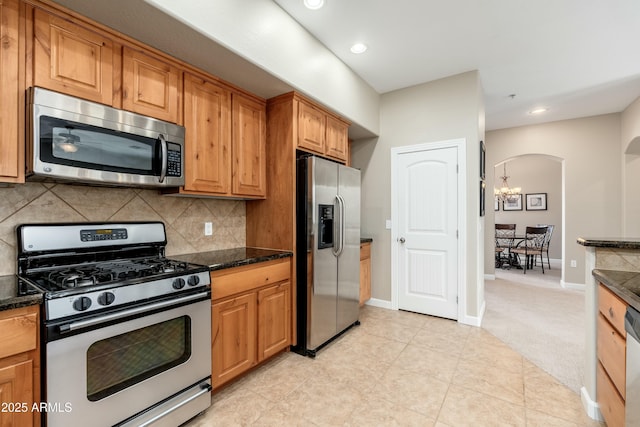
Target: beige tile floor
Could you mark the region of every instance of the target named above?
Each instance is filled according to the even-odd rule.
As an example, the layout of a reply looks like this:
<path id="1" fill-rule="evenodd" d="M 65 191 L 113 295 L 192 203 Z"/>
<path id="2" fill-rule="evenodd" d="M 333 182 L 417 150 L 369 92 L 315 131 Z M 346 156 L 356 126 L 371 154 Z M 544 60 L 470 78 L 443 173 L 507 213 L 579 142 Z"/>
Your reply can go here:
<path id="1" fill-rule="evenodd" d="M 585 415 L 578 395 L 482 329 L 458 324 L 449 320 L 400 311 L 394 311 L 366 306 L 360 314 L 361 325 L 352 329 L 318 353 L 314 360 L 292 353 L 284 353 L 214 395 L 210 409 L 188 423 L 188 427 L 225 426 L 430 426 L 444 427 L 473 426 L 602 426 Z"/>

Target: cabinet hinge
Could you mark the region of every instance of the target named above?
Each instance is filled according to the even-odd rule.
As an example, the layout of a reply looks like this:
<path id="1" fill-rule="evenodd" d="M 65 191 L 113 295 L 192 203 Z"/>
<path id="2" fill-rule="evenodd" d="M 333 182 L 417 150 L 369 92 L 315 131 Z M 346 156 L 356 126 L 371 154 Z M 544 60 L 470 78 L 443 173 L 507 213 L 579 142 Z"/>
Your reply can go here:
<path id="1" fill-rule="evenodd" d="M 459 173 L 459 166 L 460 165 L 456 164 L 456 173 Z"/>
<path id="2" fill-rule="evenodd" d="M 459 239 L 459 230 L 456 230 L 456 239 Z"/>

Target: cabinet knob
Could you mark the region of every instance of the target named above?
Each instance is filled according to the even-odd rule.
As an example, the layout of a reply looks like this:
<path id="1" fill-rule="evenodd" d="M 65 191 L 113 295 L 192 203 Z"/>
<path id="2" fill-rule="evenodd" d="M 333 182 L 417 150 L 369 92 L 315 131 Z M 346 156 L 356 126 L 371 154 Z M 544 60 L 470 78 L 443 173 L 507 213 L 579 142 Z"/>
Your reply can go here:
<path id="1" fill-rule="evenodd" d="M 401 237 L 397 240 L 401 243 L 404 244 L 406 240 L 405 239 L 404 237 Z"/>

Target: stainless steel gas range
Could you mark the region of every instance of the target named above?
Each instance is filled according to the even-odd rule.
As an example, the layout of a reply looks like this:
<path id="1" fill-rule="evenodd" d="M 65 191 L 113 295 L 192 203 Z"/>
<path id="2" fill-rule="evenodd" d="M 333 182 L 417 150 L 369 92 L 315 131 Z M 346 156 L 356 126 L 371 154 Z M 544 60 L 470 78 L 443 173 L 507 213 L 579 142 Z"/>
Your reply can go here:
<path id="1" fill-rule="evenodd" d="M 97 426 L 177 426 L 209 407 L 211 395 L 211 332 L 210 277 L 207 267 L 172 260 L 165 257 L 166 235 L 164 224 L 160 222 L 25 224 L 17 227 L 18 251 L 18 275 L 43 293 L 43 389 L 48 411 L 44 418 L 48 427 Z"/>

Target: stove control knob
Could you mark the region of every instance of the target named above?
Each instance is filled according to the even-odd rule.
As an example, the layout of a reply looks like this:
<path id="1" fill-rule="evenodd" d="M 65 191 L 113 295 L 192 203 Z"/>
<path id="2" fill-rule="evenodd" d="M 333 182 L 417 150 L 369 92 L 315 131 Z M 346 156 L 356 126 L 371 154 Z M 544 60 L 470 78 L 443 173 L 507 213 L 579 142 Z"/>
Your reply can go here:
<path id="1" fill-rule="evenodd" d="M 113 303 L 115 299 L 115 295 L 111 292 L 104 292 L 98 296 L 98 304 L 102 305 L 103 306 L 107 306 Z"/>
<path id="2" fill-rule="evenodd" d="M 172 287 L 177 290 L 182 289 L 185 285 L 185 280 L 181 278 L 178 278 L 174 280 L 172 284 Z"/>
<path id="3" fill-rule="evenodd" d="M 195 286 L 199 284 L 200 282 L 200 280 L 198 276 L 197 275 L 193 275 L 188 278 L 188 284 L 191 286 Z"/>
<path id="4" fill-rule="evenodd" d="M 78 311 L 84 311 L 91 307 L 92 302 L 90 298 L 88 297 L 80 297 L 73 302 L 73 308 Z"/>

